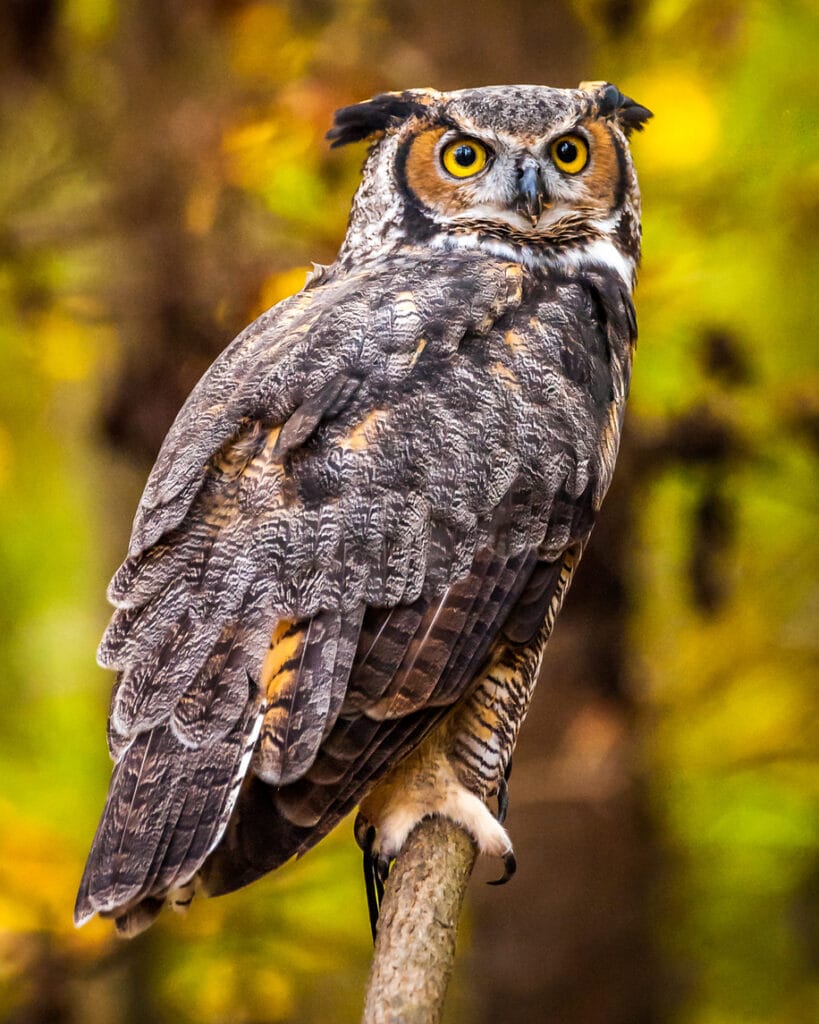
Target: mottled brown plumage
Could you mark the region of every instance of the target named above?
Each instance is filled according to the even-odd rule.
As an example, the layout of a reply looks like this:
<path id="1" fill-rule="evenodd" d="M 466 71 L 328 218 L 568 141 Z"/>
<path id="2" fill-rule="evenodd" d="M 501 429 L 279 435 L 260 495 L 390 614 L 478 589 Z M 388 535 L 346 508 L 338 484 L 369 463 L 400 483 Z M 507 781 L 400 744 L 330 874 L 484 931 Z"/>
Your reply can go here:
<path id="1" fill-rule="evenodd" d="M 430 812 L 460 819 L 487 852 L 508 855 L 509 839 L 482 802 L 500 787 L 537 675 L 540 656 L 613 472 L 636 332 L 630 294 L 639 257 L 639 197 L 626 139 L 650 114 L 608 84 L 572 90 L 502 86 L 445 95 L 429 91 L 390 94 L 337 113 L 333 144 L 374 138 L 339 259 L 245 330 L 220 356 L 193 392 L 163 444 L 135 519 L 128 557 L 108 588 L 116 611 L 100 646 L 100 663 L 118 670 L 108 728 L 115 775 L 77 899 L 77 922 L 101 912 L 129 935 L 148 925 L 167 898 L 185 903 L 194 887 L 216 895 L 244 885 L 311 846 L 362 800 L 358 836 L 369 833 L 380 856 L 395 856 L 414 820 Z M 471 173 L 470 152 L 487 160 Z"/>

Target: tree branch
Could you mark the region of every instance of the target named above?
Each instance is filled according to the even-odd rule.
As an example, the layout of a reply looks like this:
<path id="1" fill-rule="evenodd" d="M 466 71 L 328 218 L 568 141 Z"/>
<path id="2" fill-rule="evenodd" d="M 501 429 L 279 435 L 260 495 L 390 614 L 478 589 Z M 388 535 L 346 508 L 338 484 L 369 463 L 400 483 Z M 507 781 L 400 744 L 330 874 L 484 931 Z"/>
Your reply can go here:
<path id="1" fill-rule="evenodd" d="M 476 857 L 476 850 L 472 838 L 450 819 L 435 817 L 421 821 L 410 835 L 389 877 L 379 919 L 376 942 L 368 985 L 362 1024 L 439 1024 L 454 963 L 458 920 L 466 888 Z"/>

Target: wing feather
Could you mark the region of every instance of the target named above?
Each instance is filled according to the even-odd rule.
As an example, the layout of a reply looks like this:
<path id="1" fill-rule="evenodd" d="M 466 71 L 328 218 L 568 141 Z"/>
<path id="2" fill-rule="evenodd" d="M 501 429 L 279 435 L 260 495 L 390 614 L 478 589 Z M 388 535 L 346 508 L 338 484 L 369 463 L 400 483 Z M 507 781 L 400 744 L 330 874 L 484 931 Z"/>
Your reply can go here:
<path id="1" fill-rule="evenodd" d="M 263 799 L 258 780 L 248 781 L 224 839 L 203 867 L 204 884 L 209 893 L 221 893 L 243 885 L 312 846 L 358 803 L 367 790 L 438 723 L 468 686 L 507 615 L 526 585 L 537 563 L 534 553 L 505 559 L 482 552 L 476 557 L 476 572 L 452 586 L 435 602 L 421 597 L 414 605 L 388 611 L 371 609 L 366 615 L 347 693 L 356 695 L 351 704 L 345 703 L 337 723 L 322 744 L 313 763 L 295 782 L 270 791 L 263 813 L 279 822 L 271 832 L 265 825 L 262 840 L 252 827 Z M 488 642 L 463 645 L 463 628 L 468 618 L 478 624 L 483 612 L 488 629 Z M 396 695 L 390 690 L 393 678 L 402 678 L 407 688 L 398 692 L 404 702 L 401 715 L 367 714 L 385 701 L 393 708 Z M 384 685 L 372 687 L 364 692 L 357 675 L 375 664 L 384 667 L 378 677 Z M 455 688 L 447 678 L 446 698 L 439 684 L 443 669 L 451 663 L 461 684 Z M 417 689 L 410 689 L 410 679 L 417 670 Z"/>
<path id="2" fill-rule="evenodd" d="M 357 636 L 364 610 L 363 605 L 345 617 L 337 612 L 324 612 L 301 624 L 284 620 L 277 625 L 262 671 L 262 685 L 267 695 L 267 705 L 253 770 L 269 784 L 284 785 L 303 775 L 316 758 L 321 742 L 331 730 L 340 710 L 352 666 Z"/>
<path id="3" fill-rule="evenodd" d="M 309 396 L 319 393 L 349 367 L 375 369 L 396 352 L 395 369 L 405 374 L 426 328 L 433 327 L 443 350 L 455 351 L 465 335 L 487 333 L 496 319 L 521 302 L 521 268 L 466 251 L 450 254 L 406 255 L 320 282 L 321 288 L 308 287 L 259 318 L 237 337 L 206 373 L 179 414 L 164 441 L 134 523 L 129 554 L 140 555 L 183 520 L 199 490 L 208 458 L 237 433 L 241 421 L 249 416 L 283 423 Z M 407 293 L 413 294 L 415 310 L 410 317 L 399 304 Z M 440 317 L 440 309 L 449 310 L 445 320 Z"/>

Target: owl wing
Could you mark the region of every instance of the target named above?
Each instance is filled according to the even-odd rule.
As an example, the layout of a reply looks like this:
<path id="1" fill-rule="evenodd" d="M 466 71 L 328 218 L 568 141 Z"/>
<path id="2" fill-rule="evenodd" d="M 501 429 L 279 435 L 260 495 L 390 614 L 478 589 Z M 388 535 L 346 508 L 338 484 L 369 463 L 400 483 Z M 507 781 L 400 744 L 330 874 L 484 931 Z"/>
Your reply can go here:
<path id="1" fill-rule="evenodd" d="M 320 747 L 316 759 L 296 782 L 274 789 L 253 773 L 247 776 L 225 834 L 199 872 L 207 894 L 220 895 L 249 884 L 294 856 L 307 852 L 359 803 L 374 784 L 425 738 L 463 694 L 493 646 L 501 640 L 525 643 L 533 639 L 528 620 L 513 621 L 521 600 L 529 593 L 540 626 L 555 595 L 562 602 L 564 585 L 560 574 L 564 561 L 540 562 L 533 551 L 505 560 L 483 550 L 469 576 L 453 585 L 445 596 L 431 603 L 424 601 L 392 611 L 367 609 L 360 644 L 351 675 L 351 691 L 358 691 L 351 708 L 344 708 Z M 405 680 L 400 698 L 405 714 L 390 718 L 372 718 L 368 711 L 384 702 L 377 696 L 360 711 L 363 680 L 371 684 L 376 677 L 384 681 L 372 693 L 396 690 L 395 679 Z"/>
<path id="2" fill-rule="evenodd" d="M 465 253 L 399 260 L 313 284 L 251 325 L 219 358 L 186 403 L 163 445 L 135 520 L 129 554 L 108 590 L 116 611 L 100 646 L 100 662 L 119 670 L 109 719 L 109 743 L 116 762 L 107 802 L 80 888 L 75 914 L 79 922 L 97 912 L 116 916 L 125 928 L 195 874 L 220 841 L 242 792 L 241 814 L 220 850 L 241 844 L 245 863 L 212 888 L 233 888 L 274 865 L 251 855 L 267 826 L 254 818 L 254 837 L 247 839 L 247 823 L 261 800 L 287 834 L 277 843 L 277 862 L 320 838 L 377 776 L 414 745 L 460 695 L 536 570 L 538 544 L 548 558 L 573 534 L 579 492 L 591 493 L 564 457 L 570 445 L 552 437 L 551 474 L 537 495 L 523 469 L 518 433 L 525 410 L 507 375 L 487 373 L 488 337 L 521 307 L 524 292 L 521 267 Z M 548 544 L 548 523 L 555 521 L 559 537 Z"/>
<path id="3" fill-rule="evenodd" d="M 527 646 L 546 621 L 552 626 L 612 475 L 629 384 L 636 324 L 629 292 L 608 274 L 590 271 L 579 281 L 530 282 L 519 305 L 512 306 L 493 326 L 496 345 L 488 344 L 483 361 L 514 391 L 513 366 L 529 389 L 528 399 L 510 422 L 519 456 L 532 451 L 531 437 L 541 438 L 540 461 L 533 475 L 545 483 L 539 492 L 519 472 L 495 508 L 496 546 L 479 548 L 470 570 L 433 599 L 423 596 L 409 605 L 366 609 L 344 705 L 312 764 L 295 782 L 274 789 L 253 773 L 246 778 L 228 829 L 199 872 L 207 892 L 214 896 L 238 889 L 312 847 L 357 805 L 370 788 L 432 730 L 463 694 L 497 643 Z M 512 555 L 501 539 L 511 523 L 519 541 Z M 491 442 L 481 454 L 488 465 L 498 452 Z"/>

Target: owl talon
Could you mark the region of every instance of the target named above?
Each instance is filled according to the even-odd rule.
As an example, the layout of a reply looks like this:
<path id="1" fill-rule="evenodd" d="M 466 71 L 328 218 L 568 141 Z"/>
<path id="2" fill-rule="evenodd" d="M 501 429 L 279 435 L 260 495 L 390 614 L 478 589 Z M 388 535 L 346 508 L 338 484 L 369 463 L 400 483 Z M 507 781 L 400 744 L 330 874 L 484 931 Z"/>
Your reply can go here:
<path id="1" fill-rule="evenodd" d="M 369 918 L 373 942 L 375 942 L 379 913 L 384 891 L 384 884 L 379 871 L 379 858 L 374 852 L 374 847 L 376 832 L 374 827 L 370 826 L 365 833 L 362 844 L 363 856 L 363 866 Z"/>
<path id="2" fill-rule="evenodd" d="M 356 823 L 356 838 L 363 851 L 363 868 L 370 924 L 373 940 L 375 942 L 378 920 L 385 890 L 385 886 L 394 858 L 375 852 L 376 828 L 371 825 L 363 830 L 364 821 Z"/>
<path id="3" fill-rule="evenodd" d="M 381 854 L 375 861 L 375 872 L 382 885 L 382 896 L 383 894 L 383 888 L 388 878 L 393 859 Z"/>
<path id="4" fill-rule="evenodd" d="M 499 824 L 503 825 L 507 817 L 509 801 L 508 784 L 505 778 L 499 782 L 497 797 L 497 820 Z"/>
<path id="5" fill-rule="evenodd" d="M 517 868 L 516 858 L 513 851 L 510 851 L 503 856 L 504 868 L 504 873 L 500 878 L 488 882 L 489 885 L 497 886 L 506 884 L 513 876 L 516 872 Z"/>
<path id="6" fill-rule="evenodd" d="M 507 816 L 509 803 L 509 796 L 508 781 L 511 774 L 512 766 L 511 757 L 507 764 L 503 777 L 500 781 L 497 794 L 497 820 L 499 824 L 504 825 Z"/>

